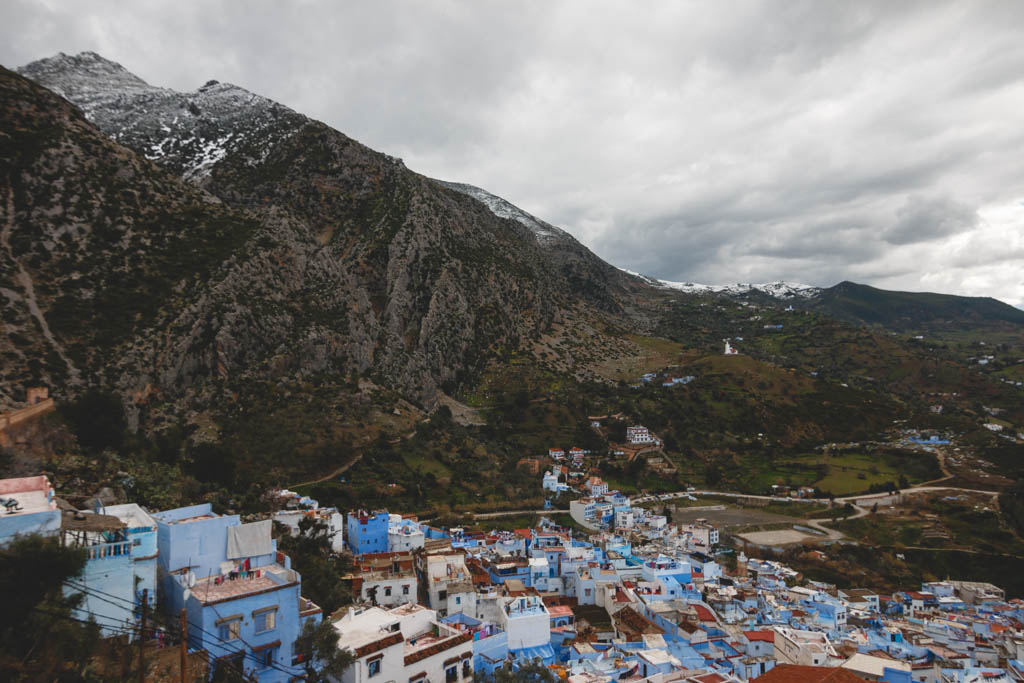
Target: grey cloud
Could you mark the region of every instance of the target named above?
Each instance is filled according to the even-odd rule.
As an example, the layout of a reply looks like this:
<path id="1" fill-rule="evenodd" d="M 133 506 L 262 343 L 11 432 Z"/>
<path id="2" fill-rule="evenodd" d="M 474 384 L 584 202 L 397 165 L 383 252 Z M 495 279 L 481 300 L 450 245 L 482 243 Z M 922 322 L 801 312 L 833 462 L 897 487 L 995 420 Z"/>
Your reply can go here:
<path id="1" fill-rule="evenodd" d="M 627 2 L 456 3 L 447 1 L 354 3 L 211 0 L 202 3 L 96 0 L 62 4 L 9 0 L 0 4 L 0 62 L 10 67 L 61 51 L 96 50 L 154 84 L 189 90 L 212 78 L 248 88 L 321 120 L 379 150 L 403 157 L 409 167 L 424 174 L 476 184 L 569 231 L 613 264 L 667 279 L 712 282 L 788 279 L 826 286 L 846 278 L 912 289 L 990 286 L 983 294 L 1024 301 L 1021 259 L 974 249 L 957 257 L 965 266 L 939 282 L 929 268 L 931 257 L 966 237 L 988 245 L 991 232 L 1021 230 L 1013 215 L 1001 209 L 1020 200 L 1024 171 L 1018 159 L 1024 133 L 1010 114 L 1024 109 L 1024 44 L 1020 40 L 1024 3 L 818 2 L 813 0 L 726 4 L 721 8 L 668 2 L 637 7 Z"/>
<path id="2" fill-rule="evenodd" d="M 969 231 L 978 225 L 977 211 L 948 197 L 927 197 L 913 196 L 907 198 L 906 202 L 896 213 L 896 222 L 883 233 L 886 242 L 897 245 L 917 243 Z"/>

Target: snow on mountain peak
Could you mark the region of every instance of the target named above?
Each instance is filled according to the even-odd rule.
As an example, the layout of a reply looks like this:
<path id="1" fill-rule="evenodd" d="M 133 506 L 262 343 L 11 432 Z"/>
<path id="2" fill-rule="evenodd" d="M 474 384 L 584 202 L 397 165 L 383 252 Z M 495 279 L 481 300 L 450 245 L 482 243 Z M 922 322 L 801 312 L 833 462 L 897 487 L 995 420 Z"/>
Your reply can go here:
<path id="1" fill-rule="evenodd" d="M 815 296 L 820 292 L 820 288 L 804 284 L 779 281 L 758 284 L 752 283 L 739 283 L 727 285 L 708 285 L 689 282 L 674 282 L 649 277 L 626 269 L 621 269 L 630 274 L 639 277 L 656 287 L 689 293 L 720 293 L 734 295 L 746 294 L 752 291 L 757 291 L 779 299 L 808 298 Z"/>
<path id="2" fill-rule="evenodd" d="M 148 159 L 170 168 L 190 180 L 204 179 L 220 161 L 235 153 L 244 154 L 248 163 L 258 163 L 260 159 L 242 151 L 256 142 L 264 158 L 275 143 L 287 138 L 308 120 L 284 106 L 232 84 L 210 80 L 194 91 L 185 93 L 150 85 L 118 64 L 91 51 L 74 56 L 60 54 L 25 65 L 18 72 L 61 95 L 79 107 L 87 118 L 115 140 L 141 150 Z"/>
<path id="3" fill-rule="evenodd" d="M 478 200 L 487 206 L 490 211 L 499 217 L 514 220 L 531 230 L 538 242 L 542 243 L 572 238 L 567 232 L 535 217 L 512 204 L 504 199 L 475 186 L 468 184 L 437 180 L 437 182 L 449 188 Z"/>

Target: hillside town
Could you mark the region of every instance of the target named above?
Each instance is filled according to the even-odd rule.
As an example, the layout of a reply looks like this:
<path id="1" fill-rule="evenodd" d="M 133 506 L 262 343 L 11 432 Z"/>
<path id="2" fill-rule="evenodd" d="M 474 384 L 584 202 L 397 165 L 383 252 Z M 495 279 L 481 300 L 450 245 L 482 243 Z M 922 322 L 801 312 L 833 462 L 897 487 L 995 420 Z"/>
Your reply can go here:
<path id="1" fill-rule="evenodd" d="M 57 497 L 47 476 L 0 480 L 0 547 L 28 534 L 58 538 L 62 545 L 84 548 L 88 558 L 81 576 L 64 584 L 64 594 L 82 596 L 74 617 L 96 623 L 105 635 L 159 640 L 164 635 L 144 627 L 147 613 L 179 618 L 187 633 L 187 649 L 214 668 L 227 662 L 263 682 L 301 679 L 303 659 L 295 645 L 305 623 L 330 622 L 353 661 L 338 681 L 356 683 L 367 680 L 452 683 L 492 677 L 496 671 L 542 666 L 558 679 L 578 683 L 608 682 L 865 681 L 944 683 L 1024 681 L 1024 603 L 991 584 L 965 581 L 936 581 L 881 595 L 869 585 L 843 588 L 809 580 L 784 564 L 720 546 L 719 530 L 705 521 L 677 525 L 597 481 L 589 481 L 595 512 L 584 518 L 602 522 L 589 534 L 543 519 L 533 528 L 486 531 L 464 527 L 441 527 L 383 510 L 337 511 L 291 491 L 277 491 L 279 510 L 268 518 L 244 521 L 237 515 L 215 513 L 209 503 L 153 512 L 132 503 L 77 509 Z M 329 531 L 333 551 L 352 557 L 352 574 L 336 579 L 351 587 L 351 602 L 330 615 L 302 595 L 302 576 L 279 549 L 273 533 L 299 533 L 304 519 Z"/>

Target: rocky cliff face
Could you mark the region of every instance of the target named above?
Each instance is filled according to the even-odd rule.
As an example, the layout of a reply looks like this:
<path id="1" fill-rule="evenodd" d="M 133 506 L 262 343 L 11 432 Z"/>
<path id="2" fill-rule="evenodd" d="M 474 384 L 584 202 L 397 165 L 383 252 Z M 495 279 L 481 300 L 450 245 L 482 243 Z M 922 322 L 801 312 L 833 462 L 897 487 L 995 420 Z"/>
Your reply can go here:
<path id="1" fill-rule="evenodd" d="M 5 388 L 13 395 L 27 382 L 75 386 L 99 384 L 116 388 L 129 401 L 135 422 L 167 403 L 202 409 L 248 378 L 368 375 L 424 405 L 470 380 L 496 349 L 525 349 L 555 321 L 593 314 L 620 317 L 630 309 L 630 293 L 645 286 L 601 261 L 564 232 L 543 240 L 516 216 L 504 217 L 474 197 L 407 170 L 400 161 L 373 151 L 328 127 L 232 85 L 209 83 L 191 94 L 151 87 L 115 64 L 87 52 L 77 57 L 60 56 L 24 67 L 21 72 L 72 100 L 88 120 L 61 98 L 9 72 L 3 72 L 3 131 L 14 131 L 14 150 L 4 154 L 4 270 L 5 370 L 18 379 Z"/>

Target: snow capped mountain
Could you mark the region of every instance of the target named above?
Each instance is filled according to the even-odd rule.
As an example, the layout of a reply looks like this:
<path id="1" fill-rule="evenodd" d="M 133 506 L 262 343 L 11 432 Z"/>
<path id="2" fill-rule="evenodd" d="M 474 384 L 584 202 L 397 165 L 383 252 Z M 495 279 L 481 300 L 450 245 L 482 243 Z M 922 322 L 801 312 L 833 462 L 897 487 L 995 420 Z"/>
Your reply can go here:
<path id="1" fill-rule="evenodd" d="M 210 81 L 193 92 L 183 93 L 150 85 L 121 66 L 92 52 L 84 52 L 75 56 L 61 54 L 25 65 L 17 71 L 78 105 L 88 119 L 116 141 L 143 152 L 148 159 L 173 169 L 186 179 L 200 180 L 208 176 L 215 165 L 231 154 L 240 153 L 253 157 L 247 163 L 259 162 L 279 142 L 286 139 L 309 120 L 284 106 L 234 85 Z"/>
<path id="2" fill-rule="evenodd" d="M 820 288 L 803 284 L 780 281 L 759 284 L 749 283 L 739 283 L 727 285 L 708 285 L 689 282 L 674 282 L 653 278 L 631 271 L 622 269 L 626 272 L 642 279 L 652 285 L 657 287 L 694 294 L 705 293 L 719 293 L 731 295 L 740 295 L 755 291 L 763 293 L 778 299 L 813 298 L 821 292 Z"/>
<path id="3" fill-rule="evenodd" d="M 474 198 L 483 203 L 498 217 L 515 220 L 532 231 L 536 238 L 541 244 L 555 240 L 572 239 L 568 233 L 552 225 L 533 216 L 505 200 L 478 187 L 468 184 L 437 180 L 441 184 L 456 191 Z"/>

